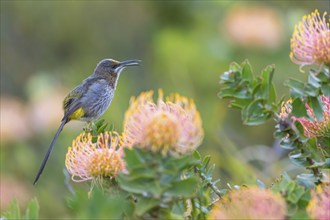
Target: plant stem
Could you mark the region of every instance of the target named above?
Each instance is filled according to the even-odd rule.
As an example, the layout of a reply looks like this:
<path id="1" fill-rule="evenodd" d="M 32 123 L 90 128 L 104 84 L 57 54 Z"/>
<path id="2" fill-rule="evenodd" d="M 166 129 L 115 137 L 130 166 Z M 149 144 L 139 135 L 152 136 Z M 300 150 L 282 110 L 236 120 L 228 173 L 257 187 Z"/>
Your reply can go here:
<path id="1" fill-rule="evenodd" d="M 312 168 L 311 169 L 313 173 L 316 178 L 319 178 L 320 174 L 319 169 L 316 167 Z M 308 157 L 306 157 L 306 159 L 310 166 L 314 165 L 314 160 L 313 162 L 312 158 Z M 305 152 L 305 151 L 302 147 L 300 150 L 303 155 Z"/>
<path id="2" fill-rule="evenodd" d="M 202 180 L 206 181 L 208 186 L 212 189 L 217 196 L 221 199 L 222 197 L 220 190 L 218 189 L 214 182 L 213 182 L 208 178 L 207 177 L 199 168 L 195 167 L 195 172 L 197 172 L 200 176 Z"/>

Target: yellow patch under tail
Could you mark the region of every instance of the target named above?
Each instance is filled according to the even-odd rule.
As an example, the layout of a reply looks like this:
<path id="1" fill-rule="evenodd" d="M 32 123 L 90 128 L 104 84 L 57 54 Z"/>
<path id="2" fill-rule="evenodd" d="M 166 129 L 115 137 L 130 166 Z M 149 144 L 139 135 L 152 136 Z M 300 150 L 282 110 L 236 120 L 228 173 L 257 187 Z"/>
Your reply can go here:
<path id="1" fill-rule="evenodd" d="M 84 116 L 85 112 L 83 108 L 81 107 L 79 108 L 69 116 L 69 119 L 72 120 L 78 120 L 80 119 Z"/>

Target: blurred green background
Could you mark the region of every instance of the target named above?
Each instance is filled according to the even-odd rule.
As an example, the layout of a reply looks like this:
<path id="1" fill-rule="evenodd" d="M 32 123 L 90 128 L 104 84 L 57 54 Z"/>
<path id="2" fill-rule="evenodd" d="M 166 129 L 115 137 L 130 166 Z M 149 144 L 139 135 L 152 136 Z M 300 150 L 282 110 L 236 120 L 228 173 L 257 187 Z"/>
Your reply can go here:
<path id="1" fill-rule="evenodd" d="M 288 89 L 283 86 L 283 81 L 289 77 L 305 79 L 306 75 L 299 73 L 298 67 L 289 60 L 290 39 L 295 24 L 299 22 L 302 16 L 317 8 L 321 12 L 330 6 L 328 1 L 168 1 L 1 1 L 1 6 L 1 192 L 1 212 L 7 208 L 10 200 L 15 197 L 23 207 L 30 198 L 37 196 L 41 207 L 41 217 L 72 217 L 72 211 L 67 207 L 66 200 L 70 194 L 63 172 L 66 149 L 80 132 L 84 124 L 80 122 L 70 122 L 64 129 L 58 140 L 54 151 L 37 186 L 32 185 L 37 170 L 62 118 L 62 101 L 66 94 L 92 72 L 97 62 L 104 58 L 113 58 L 118 60 L 133 59 L 141 59 L 144 63 L 139 67 L 126 69 L 121 76 L 113 102 L 103 118 L 117 130 L 122 132 L 122 122 L 131 96 L 137 96 L 141 91 L 163 88 L 166 96 L 173 91 L 194 99 L 202 117 L 205 136 L 203 143 L 199 149 L 203 155 L 212 154 L 212 160 L 216 165 L 216 175 L 223 181 L 219 184 L 225 188 L 226 183 L 234 184 L 255 183 L 257 177 L 268 184 L 284 170 L 294 174 L 296 168 L 288 162 L 285 151 L 281 150 L 273 139 L 274 121 L 258 127 L 249 127 L 241 124 L 239 111 L 227 108 L 228 102 L 218 99 L 220 74 L 227 70 L 230 63 L 234 61 L 240 63 L 248 57 L 257 75 L 267 65 L 276 64 L 275 81 L 279 96 L 288 95 Z"/>

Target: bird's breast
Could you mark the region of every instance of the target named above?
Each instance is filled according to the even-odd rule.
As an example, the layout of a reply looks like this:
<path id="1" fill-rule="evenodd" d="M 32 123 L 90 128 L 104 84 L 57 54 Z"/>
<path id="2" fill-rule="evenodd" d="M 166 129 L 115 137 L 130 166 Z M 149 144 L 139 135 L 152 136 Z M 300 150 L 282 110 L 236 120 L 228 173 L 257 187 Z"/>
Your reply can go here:
<path id="1" fill-rule="evenodd" d="M 84 120 L 89 120 L 87 121 L 95 120 L 101 116 L 108 108 L 111 103 L 112 100 L 114 95 L 114 89 L 109 86 L 104 85 L 101 84 L 97 87 L 95 87 L 90 90 L 89 91 L 84 98 L 84 104 L 83 108 L 85 112 L 84 117 L 83 115 Z"/>

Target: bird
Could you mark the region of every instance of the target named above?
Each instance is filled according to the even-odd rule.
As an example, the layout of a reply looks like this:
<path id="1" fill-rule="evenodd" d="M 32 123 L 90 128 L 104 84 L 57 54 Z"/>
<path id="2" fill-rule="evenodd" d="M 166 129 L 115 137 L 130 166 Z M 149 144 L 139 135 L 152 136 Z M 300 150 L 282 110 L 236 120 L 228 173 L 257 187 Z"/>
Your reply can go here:
<path id="1" fill-rule="evenodd" d="M 104 59 L 99 62 L 91 75 L 84 80 L 65 97 L 63 104 L 64 115 L 61 121 L 61 123 L 44 157 L 34 181 L 33 185 L 35 185 L 39 179 L 43 171 L 54 146 L 56 141 L 64 126 L 71 120 L 78 120 L 87 122 L 88 124 L 96 120 L 103 115 L 110 105 L 114 96 L 118 80 L 121 72 L 125 67 L 132 66 L 136 66 L 140 64 L 141 60 L 128 60 L 120 62 L 113 59 Z"/>

